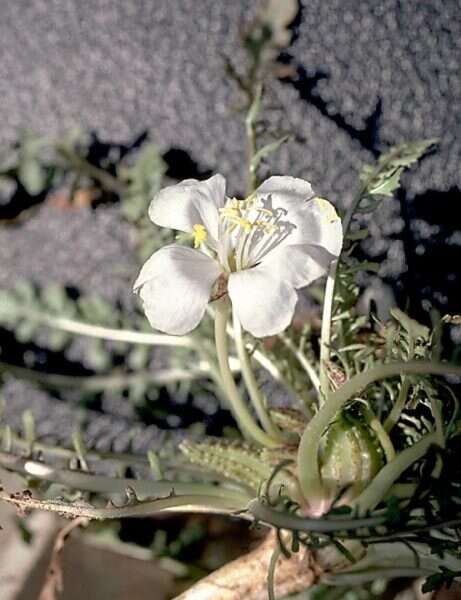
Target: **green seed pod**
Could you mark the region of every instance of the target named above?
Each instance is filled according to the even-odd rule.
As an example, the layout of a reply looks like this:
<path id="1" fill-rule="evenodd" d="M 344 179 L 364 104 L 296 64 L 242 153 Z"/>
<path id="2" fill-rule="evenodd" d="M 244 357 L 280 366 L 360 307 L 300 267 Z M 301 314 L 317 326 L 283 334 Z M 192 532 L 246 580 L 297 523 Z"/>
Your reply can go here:
<path id="1" fill-rule="evenodd" d="M 363 416 L 355 411 L 348 410 L 341 413 L 328 429 L 322 441 L 320 457 L 322 480 L 335 497 L 342 490 L 349 487 L 348 497 L 355 497 L 384 465 L 384 454 L 376 437 Z"/>

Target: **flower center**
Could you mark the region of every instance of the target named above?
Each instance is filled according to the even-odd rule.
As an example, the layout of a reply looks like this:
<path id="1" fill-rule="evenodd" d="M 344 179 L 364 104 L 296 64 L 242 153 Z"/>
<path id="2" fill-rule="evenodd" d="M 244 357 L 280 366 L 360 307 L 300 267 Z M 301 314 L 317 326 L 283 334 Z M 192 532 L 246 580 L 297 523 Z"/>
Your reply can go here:
<path id="1" fill-rule="evenodd" d="M 288 230 L 286 226 L 291 224 L 281 220 L 287 212 L 282 209 L 274 209 L 269 199 L 262 200 L 253 194 L 244 200 L 230 199 L 224 208 L 220 209 L 220 216 L 223 227 L 222 232 L 222 250 L 220 259 L 229 272 L 233 272 L 253 267 L 273 248 L 284 238 Z"/>

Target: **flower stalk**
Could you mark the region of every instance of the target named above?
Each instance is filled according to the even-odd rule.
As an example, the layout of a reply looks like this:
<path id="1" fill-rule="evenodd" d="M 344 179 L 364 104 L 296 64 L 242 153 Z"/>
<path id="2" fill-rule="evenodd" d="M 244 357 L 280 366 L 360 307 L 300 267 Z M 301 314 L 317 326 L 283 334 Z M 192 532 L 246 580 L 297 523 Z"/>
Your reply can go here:
<path id="1" fill-rule="evenodd" d="M 257 383 L 245 345 L 242 328 L 237 316 L 234 311 L 233 317 L 234 337 L 237 353 L 240 362 L 242 374 L 245 383 L 252 403 L 258 417 L 266 433 L 270 436 L 279 441 L 283 441 L 283 434 L 272 420 L 267 409 L 266 401 Z"/>
<path id="2" fill-rule="evenodd" d="M 270 447 L 274 447 L 278 445 L 277 441 L 258 426 L 238 390 L 231 370 L 229 366 L 229 359 L 228 342 L 226 329 L 230 310 L 229 304 L 226 298 L 216 301 L 215 320 L 215 341 L 219 366 L 221 374 L 222 387 L 229 401 L 231 410 L 243 434 L 257 444 Z"/>
<path id="3" fill-rule="evenodd" d="M 328 364 L 330 356 L 331 332 L 331 326 L 334 303 L 334 297 L 336 277 L 339 261 L 339 259 L 331 262 L 327 277 L 325 289 L 325 295 L 323 307 L 320 346 L 320 374 L 319 387 L 320 391 L 319 398 L 319 405 L 322 405 L 329 392 L 328 369 Z"/>

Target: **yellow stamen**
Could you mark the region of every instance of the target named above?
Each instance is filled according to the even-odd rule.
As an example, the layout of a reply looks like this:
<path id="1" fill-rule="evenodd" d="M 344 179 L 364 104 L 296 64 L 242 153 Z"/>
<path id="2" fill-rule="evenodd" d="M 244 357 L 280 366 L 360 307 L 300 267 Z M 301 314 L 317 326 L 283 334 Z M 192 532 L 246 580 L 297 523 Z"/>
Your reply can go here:
<path id="1" fill-rule="evenodd" d="M 239 221 L 239 225 L 244 229 L 246 233 L 249 233 L 253 227 L 253 225 L 249 220 L 244 218 L 240 218 Z"/>
<path id="2" fill-rule="evenodd" d="M 230 232 L 237 226 L 243 228 L 247 234 L 252 228 L 252 223 L 247 219 L 243 215 L 242 207 L 245 211 L 244 203 L 235 199 L 230 202 L 230 205 L 223 208 L 219 210 L 221 218 L 226 219 L 230 222 L 228 228 Z"/>
<path id="3" fill-rule="evenodd" d="M 240 218 L 241 212 L 239 208 L 227 207 L 223 208 L 221 208 L 219 212 L 220 212 L 221 217 L 224 217 L 230 219 L 236 219 Z"/>
<path id="4" fill-rule="evenodd" d="M 256 220 L 253 225 L 258 229 L 262 230 L 264 233 L 268 234 L 272 234 L 279 230 L 279 226 L 277 224 L 260 220 Z"/>
<path id="5" fill-rule="evenodd" d="M 259 250 L 263 249 L 271 244 L 270 238 L 280 230 L 276 211 L 259 205 L 256 193 L 243 200 L 234 199 L 228 201 L 225 206 L 219 210 L 221 219 L 224 225 L 224 233 L 233 235 L 238 229 L 242 230 L 229 246 L 226 251 L 227 269 L 232 272 L 246 268 L 252 244 L 256 240 Z M 254 235 L 258 232 L 267 237 L 265 243 L 260 235 L 257 239 Z"/>
<path id="6" fill-rule="evenodd" d="M 193 227 L 193 234 L 194 248 L 199 248 L 199 246 L 207 240 L 208 236 L 206 229 L 203 224 L 195 224 Z"/>
<path id="7" fill-rule="evenodd" d="M 243 202 L 234 198 L 223 208 L 219 209 L 221 217 L 225 217 L 232 220 L 241 218 L 242 214 L 242 206 Z"/>

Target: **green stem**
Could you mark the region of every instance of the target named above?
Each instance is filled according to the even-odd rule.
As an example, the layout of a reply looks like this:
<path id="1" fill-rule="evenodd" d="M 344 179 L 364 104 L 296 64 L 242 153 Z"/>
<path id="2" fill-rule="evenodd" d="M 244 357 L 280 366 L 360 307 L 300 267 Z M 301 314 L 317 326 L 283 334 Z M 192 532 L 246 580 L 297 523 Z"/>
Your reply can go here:
<path id="1" fill-rule="evenodd" d="M 339 258 L 330 264 L 325 290 L 325 295 L 323 307 L 320 348 L 320 389 L 322 393 L 319 400 L 321 404 L 328 394 L 329 390 L 328 374 L 327 369 L 330 355 L 331 337 L 331 323 L 333 314 L 336 280 L 339 265 L 342 259 L 343 253 L 342 249 Z M 368 182 L 365 182 L 354 197 L 350 206 L 342 220 L 343 234 L 344 241 L 349 233 L 349 228 L 353 217 L 367 188 Z"/>
<path id="2" fill-rule="evenodd" d="M 293 354 L 303 368 L 307 374 L 313 386 L 318 394 L 320 390 L 320 383 L 319 378 L 312 364 L 307 360 L 306 356 L 302 353 L 300 349 L 296 348 L 291 339 L 287 335 L 282 333 L 278 337 L 282 342 Z"/>
<path id="3" fill-rule="evenodd" d="M 351 204 L 346 212 L 345 216 L 342 220 L 344 240 L 347 237 L 352 220 L 363 197 L 367 189 L 370 178 L 368 178 L 360 187 L 358 191 L 353 198 Z M 375 172 L 374 170 L 373 175 L 374 177 Z"/>
<path id="4" fill-rule="evenodd" d="M 121 195 L 126 191 L 126 187 L 119 179 L 108 172 L 92 164 L 85 159 L 74 152 L 70 149 L 63 145 L 59 144 L 56 147 L 57 153 L 63 157 L 74 169 L 81 173 L 83 173 L 97 181 L 108 191 Z"/>
<path id="5" fill-rule="evenodd" d="M 384 427 L 388 435 L 399 419 L 401 414 L 405 407 L 410 389 L 411 383 L 408 377 L 403 377 L 402 379 L 400 391 L 396 401 L 393 406 L 390 413 L 384 423 Z M 409 344 L 409 348 L 407 360 L 414 360 L 415 343 L 412 337 L 410 337 Z"/>
<path id="6" fill-rule="evenodd" d="M 216 302 L 215 321 L 215 340 L 219 367 L 221 372 L 222 384 L 234 416 L 243 434 L 248 437 L 253 441 L 263 446 L 274 447 L 278 445 L 278 442 L 268 435 L 258 426 L 241 396 L 234 381 L 233 375 L 229 367 L 229 356 L 226 329 L 229 311 L 229 305 L 226 298 Z"/>
<path id="7" fill-rule="evenodd" d="M 372 410 L 367 406 L 366 413 L 368 416 L 368 421 L 370 428 L 374 431 L 386 457 L 386 461 L 388 462 L 392 461 L 395 457 L 396 453 L 392 442 L 388 434 L 380 421 Z"/>
<path id="8" fill-rule="evenodd" d="M 72 388 L 77 387 L 84 391 L 117 390 L 126 389 L 139 383 L 163 385 L 179 381 L 192 381 L 199 378 L 212 377 L 212 371 L 200 368 L 188 370 L 178 368 L 166 369 L 153 372 L 145 371 L 135 373 L 117 374 L 105 376 L 69 376 L 42 372 L 6 363 L 0 361 L 0 372 L 9 372 L 17 376 L 51 388 Z"/>
<path id="9" fill-rule="evenodd" d="M 195 349 L 196 345 L 194 339 L 190 336 L 182 336 L 182 337 L 129 330 L 112 328 L 96 325 L 64 317 L 56 316 L 36 311 L 32 312 L 27 310 L 25 317 L 29 319 L 43 324 L 49 327 L 70 333 L 110 341 L 122 342 L 135 344 L 152 345 L 159 345 Z"/>
<path id="10" fill-rule="evenodd" d="M 237 353 L 241 366 L 242 375 L 255 411 L 266 433 L 275 439 L 282 441 L 284 437 L 282 433 L 276 425 L 271 419 L 267 409 L 265 399 L 260 390 L 253 372 L 248 354 L 245 347 L 245 342 L 243 336 L 242 328 L 238 318 L 234 311 L 233 315 L 234 337 Z"/>
<path id="11" fill-rule="evenodd" d="M 204 363 L 205 363 L 211 379 L 215 385 L 215 393 L 224 404 L 226 400 L 226 395 L 223 384 L 220 371 L 217 362 L 213 347 L 209 348 L 207 343 L 198 335 L 194 337 L 197 352 L 205 359 Z M 231 367 L 232 372 L 240 370 L 240 366 L 236 360 L 235 368 Z"/>
<path id="12" fill-rule="evenodd" d="M 331 334 L 331 324 L 334 302 L 334 294 L 337 270 L 340 258 L 332 261 L 330 265 L 325 288 L 325 296 L 323 306 L 320 346 L 320 383 L 319 385 L 321 393 L 319 397 L 319 404 L 322 405 L 329 392 L 328 368 L 328 364 L 330 356 Z"/>
<path id="13" fill-rule="evenodd" d="M 247 350 L 251 350 L 251 355 L 252 359 L 267 371 L 275 381 L 279 382 L 287 388 L 292 393 L 294 397 L 297 397 L 297 393 L 281 372 L 276 363 L 259 349 L 252 347 L 249 343 L 245 345 Z M 226 329 L 228 335 L 233 341 L 235 335 L 232 327 L 229 324 Z M 238 360 L 236 360 L 235 370 L 240 370 L 240 364 Z M 210 311 L 209 312 L 214 318 L 214 312 Z M 232 356 L 231 358 L 231 365 L 232 363 Z"/>
<path id="14" fill-rule="evenodd" d="M 437 433 L 432 433 L 426 435 L 416 443 L 399 453 L 391 462 L 384 466 L 367 487 L 352 503 L 353 508 L 356 508 L 359 514 L 364 514 L 368 511 L 373 509 L 384 497 L 393 484 L 407 468 L 420 459 L 426 454 L 430 446 L 437 442 Z"/>
<path id="15" fill-rule="evenodd" d="M 272 376 L 274 380 L 281 383 L 290 389 L 292 389 L 288 381 L 285 379 L 277 365 L 265 354 L 261 350 L 252 348 L 250 344 L 246 344 L 246 349 L 251 351 L 251 357 Z M 236 372 L 240 371 L 240 361 L 235 357 L 231 356 L 230 359 L 231 369 Z M 234 334 L 233 327 L 228 323 L 226 327 L 227 335 L 234 341 Z M 207 308 L 207 312 L 214 320 L 215 316 L 215 310 L 209 306 Z"/>
<path id="16" fill-rule="evenodd" d="M 127 489 L 132 489 L 139 499 L 156 497 L 171 494 L 174 490 L 174 494 L 197 494 L 214 496 L 238 503 L 248 503 L 249 496 L 243 491 L 238 491 L 234 488 L 198 482 L 153 481 L 128 478 L 118 478 L 92 474 L 84 472 L 53 467 L 41 462 L 31 460 L 0 452 L 0 464 L 7 469 L 42 480 L 56 482 L 70 488 L 106 494 L 116 494 L 125 493 Z"/>
<path id="17" fill-rule="evenodd" d="M 256 124 L 261 105 L 262 89 L 262 84 L 258 82 L 255 86 L 255 90 L 251 92 L 250 99 L 251 103 L 245 120 L 245 125 L 247 140 L 247 152 L 248 174 L 247 195 L 250 195 L 256 188 L 258 184 L 257 173 L 257 166 L 254 162 L 254 158 L 257 152 L 257 147 Z"/>
<path id="18" fill-rule="evenodd" d="M 85 457 L 87 461 L 109 461 L 118 468 L 130 466 L 139 465 L 149 467 L 149 459 L 144 455 L 126 453 L 100 452 L 90 449 L 85 449 Z M 198 475 L 203 478 L 203 471 L 200 467 L 193 465 L 181 454 L 176 453 L 160 457 L 162 469 L 172 472 L 180 472 L 189 478 L 193 475 Z M 30 451 L 30 443 L 21 437 L 9 427 L 6 426 L 0 430 L 0 443 L 7 454 L 17 449 L 26 454 Z M 75 449 L 71 449 L 59 446 L 53 446 L 34 439 L 33 446 L 33 451 L 39 452 L 46 457 L 60 458 L 65 460 L 70 461 L 78 457 Z"/>
<path id="19" fill-rule="evenodd" d="M 117 462 L 120 466 L 141 465 L 148 466 L 148 461 L 145 456 L 125 453 L 99 452 L 92 450 L 86 450 L 86 460 L 94 460 L 103 461 L 105 460 Z M 74 449 L 65 448 L 60 446 L 53 446 L 34 440 L 33 446 L 33 450 L 48 456 L 70 460 L 74 459 L 77 455 Z M 3 448 L 9 452 L 11 447 L 17 448 L 23 452 L 27 452 L 29 448 L 28 442 L 22 438 L 7 426 L 0 430 L 0 442 Z M 5 444 L 5 435 L 9 438 L 9 444 Z"/>
<path id="20" fill-rule="evenodd" d="M 356 587 L 380 579 L 387 579 L 387 580 L 404 578 L 409 579 L 415 579 L 431 575 L 434 571 L 430 569 L 426 569 L 408 566 L 409 567 L 375 567 L 368 570 L 353 572 L 346 572 L 328 575 L 324 578 L 324 582 L 333 586 L 352 586 Z"/>
<path id="21" fill-rule="evenodd" d="M 440 401 L 436 398 L 431 397 L 430 399 L 431 409 L 434 420 L 435 425 L 436 441 L 437 445 L 441 448 L 445 448 L 446 446 L 445 440 L 444 431 L 443 419 L 440 407 Z"/>
<path id="22" fill-rule="evenodd" d="M 302 436 L 298 451 L 298 476 L 302 492 L 306 500 L 315 504 L 324 498 L 325 492 L 321 479 L 319 460 L 319 448 L 321 439 L 327 427 L 345 403 L 372 383 L 390 377 L 406 374 L 432 374 L 445 375 L 450 374 L 461 375 L 461 368 L 448 364 L 438 364 L 422 361 L 415 361 L 404 363 L 399 362 L 380 365 L 358 374 L 353 377 L 337 390 L 329 395 L 326 401 L 307 426 Z"/>
<path id="23" fill-rule="evenodd" d="M 273 551 L 272 555 L 270 559 L 267 578 L 268 584 L 268 600 L 276 600 L 275 591 L 275 572 L 277 564 L 282 553 L 280 548 L 276 547 Z"/>
<path id="24" fill-rule="evenodd" d="M 295 531 L 305 531 L 319 533 L 330 533 L 342 531 L 358 530 L 364 528 L 376 527 L 385 523 L 387 518 L 384 516 L 360 518 L 346 518 L 342 519 L 324 518 L 305 518 L 283 511 L 276 510 L 265 503 L 258 499 L 252 499 L 247 506 L 246 509 L 256 520 L 280 529 Z"/>
<path id="25" fill-rule="evenodd" d="M 403 378 L 399 394 L 396 401 L 393 406 L 389 414 L 384 423 L 384 427 L 385 431 L 389 434 L 395 425 L 398 421 L 403 410 L 405 406 L 407 398 L 410 388 L 410 380 L 406 377 Z"/>
<path id="26" fill-rule="evenodd" d="M 163 512 L 178 513 L 196 513 L 233 515 L 245 518 L 240 512 L 242 507 L 231 499 L 207 495 L 193 494 L 174 496 L 136 503 L 120 507 L 112 506 L 101 508 L 89 505 L 48 500 L 40 500 L 24 495 L 12 495 L 0 490 L 0 501 L 4 501 L 24 510 L 38 509 L 56 513 L 67 518 L 84 517 L 97 520 L 129 518 L 136 517 L 150 517 Z"/>

